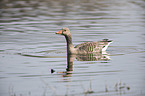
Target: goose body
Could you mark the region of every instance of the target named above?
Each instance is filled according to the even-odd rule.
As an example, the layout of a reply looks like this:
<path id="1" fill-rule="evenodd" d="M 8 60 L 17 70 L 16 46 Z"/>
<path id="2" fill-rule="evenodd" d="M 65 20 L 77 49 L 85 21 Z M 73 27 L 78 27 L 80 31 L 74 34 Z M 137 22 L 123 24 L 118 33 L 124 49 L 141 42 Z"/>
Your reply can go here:
<path id="1" fill-rule="evenodd" d="M 67 28 L 61 28 L 63 29 L 57 32 L 56 33 L 56 34 L 60 34 L 65 36 L 67 44 L 67 53 L 70 54 L 82 54 L 97 53 L 101 53 L 107 49 L 110 43 L 112 43 L 112 40 L 104 39 L 100 41 L 96 42 L 86 42 L 78 45 L 74 47 L 72 43 L 72 37 L 69 29 Z"/>

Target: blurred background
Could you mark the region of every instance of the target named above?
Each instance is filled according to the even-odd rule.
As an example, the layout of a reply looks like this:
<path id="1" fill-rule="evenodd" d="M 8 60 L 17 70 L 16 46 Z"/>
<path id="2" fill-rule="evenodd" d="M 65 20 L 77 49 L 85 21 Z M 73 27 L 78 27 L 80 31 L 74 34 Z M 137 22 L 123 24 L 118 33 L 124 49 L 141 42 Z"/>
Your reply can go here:
<path id="1" fill-rule="evenodd" d="M 144 96 L 145 94 L 145 21 L 145 0 L 1 0 L 0 7 L 0 95 L 3 96 Z M 66 72 L 67 64 L 66 44 L 64 36 L 54 34 L 63 27 L 68 27 L 71 31 L 74 46 L 81 43 L 89 41 L 98 41 L 107 38 L 114 41 L 109 47 L 107 51 L 107 56 L 111 59 L 107 60 L 85 61 L 77 59 L 73 61 L 73 69 L 70 73 Z M 51 69 L 56 70 L 52 75 Z"/>

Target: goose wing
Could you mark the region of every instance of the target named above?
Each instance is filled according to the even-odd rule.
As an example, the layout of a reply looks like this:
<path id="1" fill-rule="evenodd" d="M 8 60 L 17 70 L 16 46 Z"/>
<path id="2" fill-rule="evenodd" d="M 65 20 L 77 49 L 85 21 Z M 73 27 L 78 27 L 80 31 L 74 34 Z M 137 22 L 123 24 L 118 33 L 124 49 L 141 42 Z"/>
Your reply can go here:
<path id="1" fill-rule="evenodd" d="M 97 48 L 97 42 L 87 42 L 80 44 L 74 47 L 78 49 L 78 51 L 84 52 L 87 53 L 91 53 L 95 51 L 93 50 Z M 98 48 L 98 52 L 100 50 L 99 46 Z"/>
<path id="2" fill-rule="evenodd" d="M 82 51 L 86 53 L 99 52 L 105 51 L 109 45 L 112 41 L 107 39 L 104 39 L 98 42 L 87 42 L 80 44 L 74 47 L 76 48 L 80 51 L 82 52 Z"/>

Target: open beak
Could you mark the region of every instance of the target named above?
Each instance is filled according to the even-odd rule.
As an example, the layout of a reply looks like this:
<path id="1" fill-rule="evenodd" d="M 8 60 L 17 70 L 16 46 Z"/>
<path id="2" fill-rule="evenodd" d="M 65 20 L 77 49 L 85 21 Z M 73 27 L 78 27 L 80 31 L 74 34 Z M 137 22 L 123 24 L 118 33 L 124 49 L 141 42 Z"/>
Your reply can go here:
<path id="1" fill-rule="evenodd" d="M 62 34 L 62 30 L 61 30 L 57 32 L 55 33 L 57 34 Z"/>

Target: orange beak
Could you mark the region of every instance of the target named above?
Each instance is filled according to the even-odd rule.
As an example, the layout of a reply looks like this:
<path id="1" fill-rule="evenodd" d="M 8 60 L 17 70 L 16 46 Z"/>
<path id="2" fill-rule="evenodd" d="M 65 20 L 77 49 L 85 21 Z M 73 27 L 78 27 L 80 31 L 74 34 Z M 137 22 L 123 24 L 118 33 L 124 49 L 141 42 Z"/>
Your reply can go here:
<path id="1" fill-rule="evenodd" d="M 61 30 L 57 32 L 55 33 L 57 34 L 62 34 L 62 30 Z"/>

